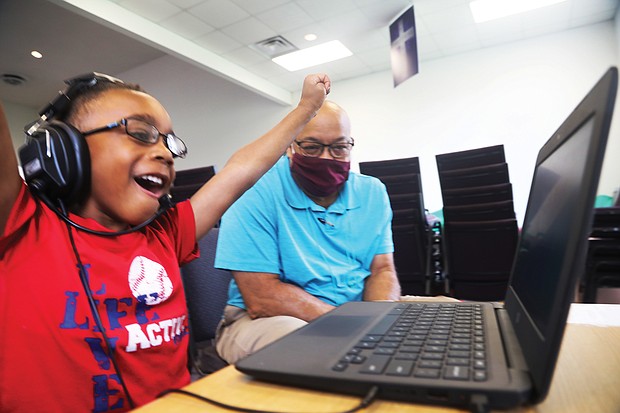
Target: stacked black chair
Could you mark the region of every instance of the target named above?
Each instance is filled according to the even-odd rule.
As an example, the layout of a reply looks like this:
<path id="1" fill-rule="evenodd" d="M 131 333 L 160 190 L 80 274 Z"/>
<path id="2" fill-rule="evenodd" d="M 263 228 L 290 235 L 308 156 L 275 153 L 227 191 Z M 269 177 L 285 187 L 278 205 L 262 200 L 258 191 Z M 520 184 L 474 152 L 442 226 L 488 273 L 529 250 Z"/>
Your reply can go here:
<path id="1" fill-rule="evenodd" d="M 504 299 L 518 239 L 518 225 L 515 216 L 512 191 L 503 145 L 499 145 L 477 149 L 443 154 L 436 156 L 443 201 L 444 229 L 443 233 L 444 269 L 449 285 L 450 294 L 457 298 L 471 300 L 491 301 Z"/>
<path id="2" fill-rule="evenodd" d="M 599 288 L 620 288 L 620 206 L 605 208 L 596 208 L 594 213 L 593 228 L 588 243 L 588 252 L 587 256 L 583 295 L 582 301 L 588 303 L 593 303 L 597 302 L 597 292 Z"/>
<path id="3" fill-rule="evenodd" d="M 425 295 L 429 293 L 429 241 L 430 231 L 426 218 L 421 185 L 419 161 L 417 157 L 407 158 L 381 161 L 363 162 L 359 164 L 361 173 L 379 178 L 386 186 L 393 213 L 392 227 L 395 250 L 394 255 L 394 260 L 403 295 Z"/>
<path id="4" fill-rule="evenodd" d="M 214 165 L 192 169 L 177 171 L 175 180 L 171 192 L 173 202 L 177 203 L 191 197 L 200 187 L 216 174 Z"/>

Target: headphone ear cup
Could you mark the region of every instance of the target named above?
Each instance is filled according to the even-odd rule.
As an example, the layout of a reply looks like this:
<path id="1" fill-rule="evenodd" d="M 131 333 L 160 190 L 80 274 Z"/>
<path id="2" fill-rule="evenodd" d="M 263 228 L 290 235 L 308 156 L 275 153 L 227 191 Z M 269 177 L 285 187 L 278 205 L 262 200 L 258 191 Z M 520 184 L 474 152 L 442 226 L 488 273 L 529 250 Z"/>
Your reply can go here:
<path id="1" fill-rule="evenodd" d="M 90 155 L 86 141 L 79 131 L 72 126 L 57 120 L 43 125 L 33 133 L 19 150 L 19 155 L 25 180 L 31 189 L 36 193 L 40 193 L 53 201 L 62 200 L 66 205 L 70 205 L 83 199 L 90 191 Z"/>

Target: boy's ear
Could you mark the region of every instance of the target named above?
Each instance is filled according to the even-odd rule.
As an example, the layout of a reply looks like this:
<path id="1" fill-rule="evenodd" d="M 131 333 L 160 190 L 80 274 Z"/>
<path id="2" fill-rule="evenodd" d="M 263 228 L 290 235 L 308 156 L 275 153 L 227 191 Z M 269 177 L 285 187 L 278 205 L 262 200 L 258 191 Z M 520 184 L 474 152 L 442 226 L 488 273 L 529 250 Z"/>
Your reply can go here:
<path id="1" fill-rule="evenodd" d="M 27 137 L 27 141 L 19 150 L 19 156 L 26 182 L 35 194 L 43 195 L 55 203 L 60 200 L 66 205 L 70 205 L 83 199 L 90 191 L 90 155 L 86 141 L 79 131 L 70 125 L 57 121 L 52 121 L 41 125 Z"/>

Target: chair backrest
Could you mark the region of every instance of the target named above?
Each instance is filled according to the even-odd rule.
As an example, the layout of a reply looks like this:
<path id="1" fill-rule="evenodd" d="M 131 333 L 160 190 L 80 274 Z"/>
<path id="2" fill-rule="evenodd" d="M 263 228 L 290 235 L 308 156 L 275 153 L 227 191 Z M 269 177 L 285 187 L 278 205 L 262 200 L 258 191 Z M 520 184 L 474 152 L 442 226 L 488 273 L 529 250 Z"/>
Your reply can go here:
<path id="1" fill-rule="evenodd" d="M 215 253 L 219 229 L 214 227 L 199 241 L 200 257 L 182 267 L 181 269 L 189 312 L 190 326 L 194 342 L 200 342 L 214 338 L 217 326 L 222 316 L 228 297 L 228 288 L 232 275 L 230 271 L 214 268 Z"/>
<path id="2" fill-rule="evenodd" d="M 436 161 L 438 168 L 440 174 L 449 170 L 468 168 L 484 165 L 500 163 L 505 163 L 505 157 L 503 145 L 492 146 L 457 152 L 436 155 Z"/>
<path id="3" fill-rule="evenodd" d="M 193 169 L 177 171 L 173 187 L 171 189 L 172 198 L 174 202 L 179 202 L 191 197 L 192 195 L 210 179 L 216 174 L 215 166 L 207 166 Z"/>
<path id="4" fill-rule="evenodd" d="M 516 251 L 518 236 L 518 228 L 516 219 L 507 219 L 507 220 L 472 222 L 445 222 L 444 233 L 448 270 L 449 277 L 453 280 L 463 279 L 472 280 L 508 280 Z"/>
<path id="5" fill-rule="evenodd" d="M 426 245 L 420 245 L 422 237 L 427 237 L 427 229 L 418 225 L 405 224 L 403 225 L 394 225 L 393 230 L 394 245 L 398 245 L 394 252 L 394 260 L 399 277 L 405 274 L 409 274 L 409 279 L 417 281 L 424 281 L 427 273 L 427 260 Z"/>
<path id="6" fill-rule="evenodd" d="M 368 162 L 360 162 L 360 172 L 364 174 L 377 177 L 385 184 L 393 212 L 392 229 L 394 244 L 394 261 L 403 294 L 413 294 L 417 295 L 425 293 L 429 258 L 429 231 L 423 200 L 419 161 L 417 157 Z"/>
<path id="7" fill-rule="evenodd" d="M 514 206 L 512 200 L 471 205 L 457 206 L 444 206 L 443 210 L 445 222 L 460 222 L 483 221 L 495 221 L 515 218 Z"/>
<path id="8" fill-rule="evenodd" d="M 453 297 L 466 300 L 489 301 L 503 300 L 505 296 L 516 249 L 518 237 L 518 231 L 516 219 L 509 220 L 470 222 L 445 222 L 444 231 L 444 238 L 446 253 L 447 276 L 449 280 L 451 293 Z"/>
<path id="9" fill-rule="evenodd" d="M 395 159 L 380 161 L 374 161 L 360 162 L 359 166 L 361 174 L 369 175 L 377 177 L 381 177 L 404 174 L 413 173 L 420 174 L 419 157 L 412 157 L 410 158 Z"/>
<path id="10" fill-rule="evenodd" d="M 406 174 L 383 176 L 377 176 L 386 186 L 386 189 L 390 197 L 404 194 L 415 193 L 417 194 L 422 193 L 421 179 L 419 174 L 415 174 Z"/>
<path id="11" fill-rule="evenodd" d="M 601 287 L 609 287 L 616 288 L 620 287 L 620 207 L 597 208 L 594 211 L 593 226 L 588 243 L 588 251 L 585 269 L 583 295 L 582 301 L 586 303 L 593 303 L 597 302 L 597 290 Z"/>
<path id="12" fill-rule="evenodd" d="M 448 189 L 442 191 L 442 196 L 444 207 L 449 206 L 457 206 L 470 205 L 513 200 L 512 184 L 508 183 L 503 183 L 499 184 L 477 187 L 471 187 Z"/>
<path id="13" fill-rule="evenodd" d="M 467 187 L 476 187 L 500 184 L 510 182 L 508 168 L 506 163 L 499 163 L 490 165 L 447 171 L 439 174 L 440 183 L 442 190 L 453 189 Z"/>

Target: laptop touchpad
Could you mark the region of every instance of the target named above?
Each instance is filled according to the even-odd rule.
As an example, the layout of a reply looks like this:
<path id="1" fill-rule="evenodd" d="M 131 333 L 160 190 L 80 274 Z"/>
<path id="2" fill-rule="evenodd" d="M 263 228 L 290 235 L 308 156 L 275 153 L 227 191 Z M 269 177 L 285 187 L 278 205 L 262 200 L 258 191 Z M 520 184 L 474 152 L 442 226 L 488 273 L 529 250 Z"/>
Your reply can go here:
<path id="1" fill-rule="evenodd" d="M 307 336 L 330 336 L 332 337 L 347 336 L 354 334 L 361 329 L 368 326 L 368 321 L 374 317 L 362 316 L 330 316 L 310 324 L 300 331 L 300 335 Z"/>

